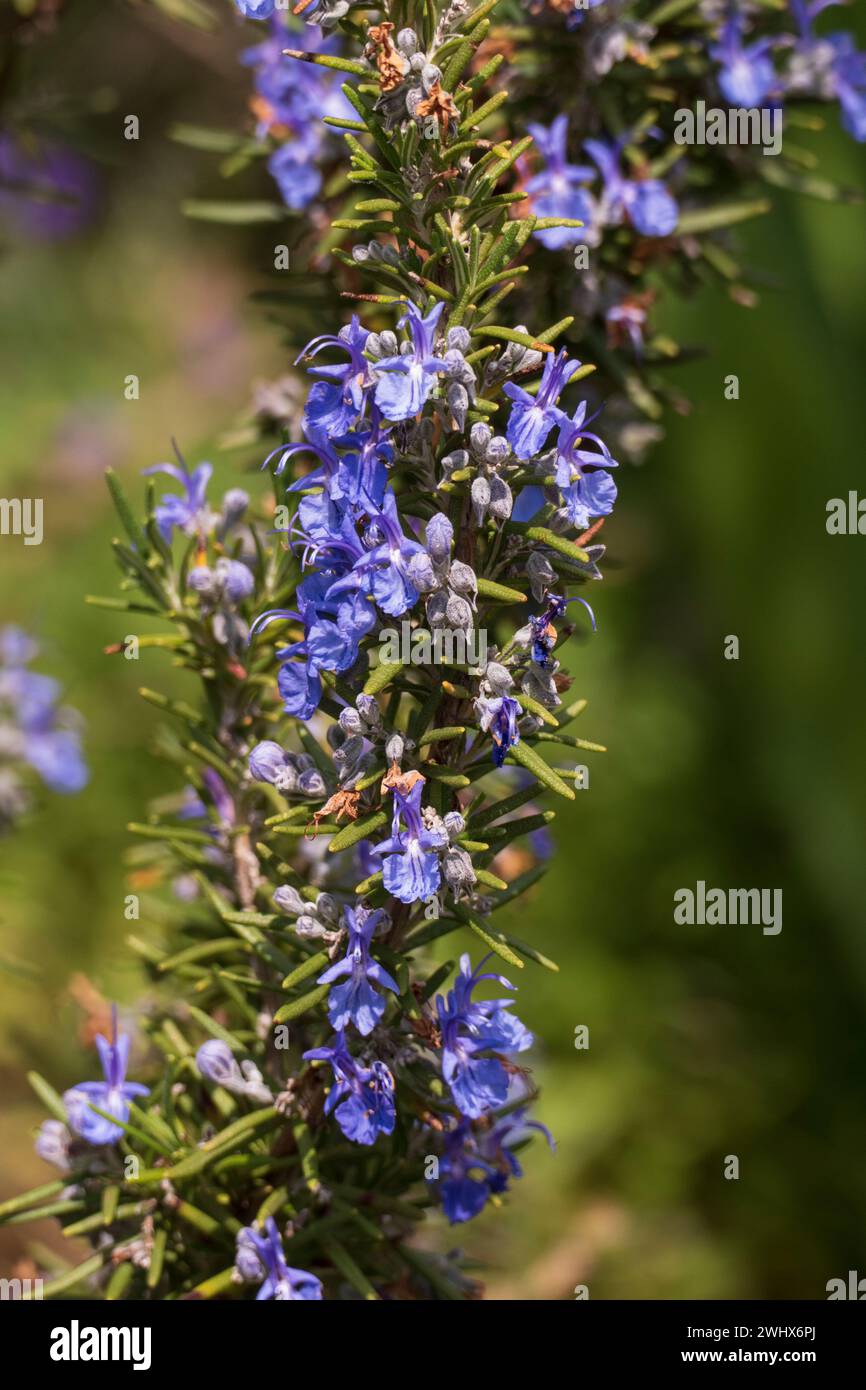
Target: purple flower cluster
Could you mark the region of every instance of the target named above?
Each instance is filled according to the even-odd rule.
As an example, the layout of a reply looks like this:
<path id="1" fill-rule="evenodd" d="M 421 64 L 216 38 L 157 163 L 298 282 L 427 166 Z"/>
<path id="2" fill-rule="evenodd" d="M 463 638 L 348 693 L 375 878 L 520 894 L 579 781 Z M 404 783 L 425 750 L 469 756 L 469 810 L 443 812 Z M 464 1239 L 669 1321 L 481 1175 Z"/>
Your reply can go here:
<path id="1" fill-rule="evenodd" d="M 536 216 L 576 219 L 584 223 L 582 228 L 542 229 L 534 234 L 550 249 L 560 249 L 585 240 L 595 244 L 601 239 L 604 229 L 627 223 L 641 236 L 656 238 L 671 236 L 675 231 L 680 216 L 676 201 L 663 182 L 650 176 L 630 177 L 623 173 L 621 159 L 626 140 L 587 139 L 583 146 L 596 167 L 572 164 L 567 160 L 568 117 L 560 114 L 548 128 L 533 123 L 528 127 L 545 164 L 525 185 Z M 589 190 L 600 179 L 600 187 Z"/>
<path id="2" fill-rule="evenodd" d="M 815 33 L 814 21 L 839 0 L 789 0 L 795 31 L 763 30 L 770 12 L 731 0 L 724 5 L 713 42 L 708 47 L 719 95 L 733 108 L 781 107 L 790 96 L 839 103 L 844 128 L 858 141 L 866 141 L 866 56 L 849 32 Z M 568 116 L 560 113 L 548 127 L 532 122 L 528 128 L 543 163 L 524 185 L 536 217 L 580 220 L 582 227 L 541 228 L 534 234 L 548 249 L 558 250 L 584 242 L 597 246 L 606 230 L 627 223 L 642 237 L 659 238 L 675 234 L 679 219 L 678 204 L 664 182 L 647 174 L 625 175 L 621 158 L 628 137 L 586 139 L 583 146 L 596 168 L 568 161 Z M 598 0 L 569 17 L 568 28 L 581 21 Z"/>
<path id="3" fill-rule="evenodd" d="M 279 687 L 287 714 L 309 719 L 322 698 L 321 671 L 346 672 L 357 662 L 360 641 L 376 627 L 376 609 L 390 617 L 401 617 L 419 598 L 411 563 L 425 548 L 404 531 L 386 469 L 394 454 L 389 438 L 393 424 L 416 414 L 438 385 L 438 373 L 453 370 L 456 364 L 434 354 L 433 341 L 441 305 L 425 317 L 411 304 L 398 325 L 409 329 L 402 350 L 387 351 L 370 360 L 370 334 L 356 319 L 336 337 L 315 338 L 302 355 L 316 356 L 326 346 L 346 352 L 346 362 L 309 368 L 317 379 L 311 390 L 303 420 L 308 442 L 275 450 L 277 475 L 299 453 L 311 454 L 319 466 L 289 486 L 289 492 L 304 490 L 290 537 L 314 572 L 298 586 L 295 609 L 267 611 L 255 623 L 254 632 L 276 619 L 292 619 L 303 627 L 303 637 L 280 650 Z M 322 491 L 308 495 L 317 484 Z"/>
<path id="4" fill-rule="evenodd" d="M 844 128 L 858 142 L 866 142 L 866 52 L 858 49 L 853 35 L 847 32 L 835 32 L 822 36 L 815 35 L 814 21 L 823 10 L 835 4 L 838 0 L 789 0 L 797 31 L 788 50 L 787 68 L 783 79 L 785 93 L 838 101 Z"/>
<path id="5" fill-rule="evenodd" d="M 329 153 L 330 137 L 322 118 L 352 115 L 351 109 L 340 89 L 340 74 L 310 63 L 299 62 L 285 55 L 285 48 L 326 54 L 339 52 L 339 41 L 322 38 L 305 27 L 288 27 L 283 13 L 266 1 L 262 3 L 238 4 L 247 18 L 270 19 L 270 37 L 241 54 L 241 61 L 253 70 L 254 95 L 251 105 L 257 121 L 257 137 L 274 145 L 267 164 L 287 207 L 296 213 L 304 210 L 320 195 L 323 179 L 321 165 Z"/>
<path id="6" fill-rule="evenodd" d="M 332 986 L 328 998 L 328 1016 L 335 1035 L 331 1045 L 308 1049 L 303 1055 L 305 1060 L 329 1062 L 334 1078 L 325 1106 L 325 1114 L 333 1113 L 344 1135 L 353 1142 L 372 1146 L 379 1134 L 392 1134 L 396 1119 L 393 1075 L 383 1062 L 372 1057 L 363 1062 L 349 1051 L 345 1029 L 352 1025 L 363 1038 L 368 1037 L 382 1020 L 387 1004 L 381 989 L 399 994 L 398 986 L 390 974 L 369 952 L 375 933 L 391 922 L 385 911 L 346 907 L 342 910 L 346 939 L 346 955 L 319 975 L 318 983 Z M 312 909 L 299 901 L 296 907 L 287 902 L 286 910 Z M 280 894 L 286 890 L 278 890 L 276 901 L 280 906 Z M 336 934 L 335 940 L 338 944 L 343 937 Z"/>

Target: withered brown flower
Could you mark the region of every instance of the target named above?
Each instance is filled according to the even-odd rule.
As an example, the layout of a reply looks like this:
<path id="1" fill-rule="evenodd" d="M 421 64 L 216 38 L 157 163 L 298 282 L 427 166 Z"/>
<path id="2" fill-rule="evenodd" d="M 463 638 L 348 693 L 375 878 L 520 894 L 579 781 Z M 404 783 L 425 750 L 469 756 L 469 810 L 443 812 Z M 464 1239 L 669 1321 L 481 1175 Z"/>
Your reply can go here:
<path id="1" fill-rule="evenodd" d="M 441 84 L 437 81 L 432 84 L 427 98 L 418 103 L 415 109 L 416 116 L 423 118 L 435 116 L 440 128 L 440 133 L 443 140 L 447 134 L 449 121 L 459 119 L 459 112 L 450 93 L 442 89 Z"/>

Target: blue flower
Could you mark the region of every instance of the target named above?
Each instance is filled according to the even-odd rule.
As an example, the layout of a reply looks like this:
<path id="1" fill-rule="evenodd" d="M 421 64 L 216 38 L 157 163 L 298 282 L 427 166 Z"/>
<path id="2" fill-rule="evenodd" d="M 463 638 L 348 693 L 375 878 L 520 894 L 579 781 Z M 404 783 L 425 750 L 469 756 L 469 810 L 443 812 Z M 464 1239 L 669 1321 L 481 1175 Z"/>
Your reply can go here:
<path id="1" fill-rule="evenodd" d="M 263 468 L 278 457 L 274 472 L 279 475 L 296 454 L 310 453 L 318 459 L 318 466 L 289 484 L 288 492 L 306 491 L 320 484 L 331 502 L 349 504 L 353 509 L 352 516 L 374 512 L 382 508 L 387 484 L 387 465 L 393 460 L 393 449 L 387 438 L 391 426 L 383 426 L 380 412 L 374 403 L 366 427 L 343 434 L 335 430 L 329 438 L 330 427 L 323 424 L 326 414 L 318 412 L 318 408 L 307 414 L 305 426 L 306 442 L 280 446 L 266 457 Z M 306 498 L 302 506 L 307 508 L 307 515 L 318 512 L 318 540 L 324 540 L 338 534 L 345 510 L 330 512 L 322 503 Z M 328 392 L 336 388 L 320 382 Z M 335 414 L 332 423 L 340 423 Z M 300 518 L 304 525 L 304 512 Z M 310 398 L 316 390 L 314 385 Z"/>
<path id="2" fill-rule="evenodd" d="M 249 773 L 254 780 L 271 784 L 278 788 L 290 787 L 296 779 L 294 766 L 281 746 L 272 740 L 266 740 L 257 744 L 251 751 L 248 761 Z"/>
<path id="3" fill-rule="evenodd" d="M 482 732 L 489 732 L 494 743 L 493 754 L 494 764 L 498 767 L 502 767 L 509 749 L 521 741 L 517 721 L 524 712 L 516 698 L 505 695 L 492 698 L 480 696 L 475 702 L 479 715 L 479 726 Z"/>
<path id="4" fill-rule="evenodd" d="M 505 383 L 503 390 L 513 402 L 506 431 L 508 441 L 517 457 L 522 460 L 530 459 L 541 450 L 551 430 L 567 417 L 558 407 L 558 400 L 562 391 L 582 364 L 577 360 L 570 360 L 565 349 L 555 354 L 546 355 L 541 383 L 537 395 L 533 396 L 512 382 Z"/>
<path id="5" fill-rule="evenodd" d="M 478 1118 L 504 1103 L 508 1095 L 509 1075 L 500 1057 L 485 1055 L 490 1052 L 521 1052 L 532 1045 L 533 1037 L 516 1016 L 508 1012 L 504 1006 L 513 1002 L 507 998 L 479 1003 L 472 1000 L 473 989 L 483 980 L 493 980 L 510 990 L 515 988 L 501 975 L 479 973 L 489 956 L 479 964 L 478 971 L 473 973 L 469 955 L 464 953 L 460 961 L 460 970 L 453 989 L 445 996 L 437 995 L 436 1005 L 442 1040 L 442 1071 L 457 1107 L 467 1118 Z"/>
<path id="6" fill-rule="evenodd" d="M 627 215 L 636 230 L 642 235 L 652 237 L 667 237 L 675 230 L 679 217 L 678 207 L 674 199 L 660 180 L 650 178 L 637 180 L 624 177 L 619 166 L 623 140 L 609 142 L 592 139 L 585 141 L 584 146 L 598 167 L 603 182 L 602 215 L 606 222 L 616 225 Z"/>
<path id="7" fill-rule="evenodd" d="M 150 1092 L 144 1085 L 125 1081 L 130 1042 L 128 1035 L 117 1033 L 116 1009 L 112 1008 L 112 1041 L 99 1034 L 95 1039 L 104 1075 L 103 1082 L 84 1082 L 66 1091 L 63 1098 L 70 1127 L 91 1144 L 98 1145 L 114 1143 L 124 1135 L 123 1127 L 92 1111 L 91 1104 L 125 1124 L 128 1119 L 131 1099 L 146 1095 Z"/>
<path id="8" fill-rule="evenodd" d="M 281 664 L 278 676 L 278 686 L 286 712 L 300 719 L 309 719 L 318 707 L 322 694 L 321 670 L 343 671 L 349 669 L 357 658 L 359 641 L 375 624 L 375 615 L 370 605 L 357 590 L 357 583 L 349 594 L 335 593 L 335 575 L 317 571 L 297 586 L 296 597 L 299 611 L 279 609 L 262 613 L 251 626 L 251 634 L 255 635 L 272 621 L 287 618 L 304 622 L 304 639 L 279 650 L 276 655 Z M 339 543 L 328 534 L 327 544 L 339 553 Z M 355 549 L 364 554 L 355 536 Z M 309 497 L 304 503 L 317 501 Z M 308 537 L 314 547 L 314 537 Z"/>
<path id="9" fill-rule="evenodd" d="M 617 494 L 616 485 L 607 469 L 618 466 L 602 439 L 596 434 L 586 429 L 599 412 L 587 419 L 587 402 L 581 402 L 571 419 L 563 419 L 560 425 L 556 447 L 555 478 L 570 520 L 580 531 L 586 529 L 592 517 L 608 515 L 613 509 Z M 588 439 L 598 446 L 600 454 L 579 447 L 584 439 Z"/>
<path id="10" fill-rule="evenodd" d="M 214 519 L 207 503 L 206 490 L 213 471 L 211 463 L 201 463 L 190 474 L 181 458 L 180 466 L 164 463 L 142 470 L 145 476 L 160 473 L 165 473 L 180 483 L 184 490 L 182 496 L 165 494 L 155 509 L 155 517 L 158 528 L 165 541 L 170 544 L 173 530 L 177 529 L 186 535 L 205 535 L 211 528 Z"/>
<path id="11" fill-rule="evenodd" d="M 290 29 L 274 14 L 269 37 L 241 54 L 241 63 L 254 69 L 254 87 L 259 100 L 252 104 L 260 119 L 259 136 L 277 128 L 275 132 L 284 135 L 286 130 L 300 138 L 320 133 L 318 124 L 322 114 L 322 99 L 325 88 L 334 83 L 334 75 L 313 63 L 303 63 L 289 57 L 284 51 L 289 44 L 297 50 L 308 51 L 314 47 L 326 52 L 334 52 L 336 45 L 331 41 L 321 42 L 307 30 Z"/>
<path id="12" fill-rule="evenodd" d="M 189 588 L 200 594 L 205 602 L 211 604 L 226 602 L 231 605 L 239 604 L 252 595 L 255 587 L 255 579 L 248 565 L 221 555 L 213 567 L 205 565 L 196 565 L 189 571 L 187 583 Z"/>
<path id="13" fill-rule="evenodd" d="M 605 2 L 605 0 L 573 0 L 574 7 L 571 14 L 566 18 L 566 30 L 572 30 L 580 26 L 589 11 L 596 8 Z"/>
<path id="14" fill-rule="evenodd" d="M 588 194 L 582 186 L 592 180 L 594 172 L 590 167 L 569 164 L 566 157 L 568 117 L 564 114 L 557 117 L 548 128 L 538 124 L 529 124 L 527 129 L 534 139 L 539 151 L 547 162 L 547 167 L 527 181 L 526 190 L 536 216 L 581 220 L 585 225 L 592 221 L 592 204 Z M 571 246 L 585 239 L 587 229 L 583 228 L 552 228 L 539 230 L 534 234 L 548 249 L 555 250 Z"/>
<path id="15" fill-rule="evenodd" d="M 548 1128 L 539 1122 L 526 1120 L 527 1107 L 523 1106 L 493 1122 L 490 1128 L 477 1131 L 466 1119 L 461 1120 L 446 1134 L 444 1151 L 439 1163 L 439 1193 L 445 1215 L 451 1224 L 463 1223 L 477 1216 L 492 1195 L 498 1195 L 507 1190 L 510 1179 L 522 1177 L 522 1169 L 511 1147 L 527 1139 L 529 1131 L 536 1130 L 544 1135 L 551 1149 L 556 1147 Z"/>
<path id="16" fill-rule="evenodd" d="M 531 649 L 532 660 L 543 669 L 548 667 L 558 634 L 553 624 L 563 616 L 568 605 L 573 602 L 580 602 L 589 613 L 593 629 L 597 627 L 591 606 L 583 598 L 577 597 L 567 599 L 551 593 L 548 597 L 548 606 L 542 614 L 530 616 L 529 624 L 532 636 Z"/>
<path id="17" fill-rule="evenodd" d="M 439 888 L 441 874 L 439 860 L 435 850 L 448 846 L 447 830 L 425 828 L 420 805 L 425 779 L 420 776 L 406 795 L 397 787 L 393 788 L 394 805 L 391 837 L 375 845 L 372 852 L 378 857 L 386 856 L 383 866 L 383 880 L 386 890 L 394 897 L 407 904 L 429 899 Z"/>
<path id="18" fill-rule="evenodd" d="M 383 910 L 372 911 L 362 906 L 353 909 L 347 906 L 344 910 L 344 918 L 348 934 L 347 954 L 344 959 L 331 966 L 318 977 L 318 984 L 331 984 L 347 975 L 346 983 L 332 987 L 328 999 L 329 1019 L 335 1030 L 342 1031 L 351 1021 L 363 1037 L 369 1035 L 384 1014 L 385 1000 L 374 986 L 400 993 L 397 984 L 383 966 L 369 956 L 370 944 L 377 928 L 389 918 Z"/>
<path id="19" fill-rule="evenodd" d="M 38 654 L 39 648 L 37 642 L 21 628 L 11 624 L 0 629 L 0 665 L 12 669 L 20 669 L 28 665 Z"/>
<path id="20" fill-rule="evenodd" d="M 343 326 L 338 335 L 322 335 L 310 341 L 296 360 L 296 365 L 304 358 L 314 356 L 325 347 L 338 347 L 349 353 L 346 363 L 310 368 L 310 373 L 321 378 L 311 389 L 304 414 L 304 424 L 314 432 L 322 431 L 329 437 L 344 435 L 364 411 L 367 391 L 373 386 L 370 364 L 364 356 L 364 348 L 370 332 L 361 325 L 357 316 L 353 315 L 350 325 Z"/>
<path id="21" fill-rule="evenodd" d="M 268 18 L 274 14 L 276 7 L 276 0 L 235 0 L 238 9 L 244 17 L 263 20 Z"/>
<path id="22" fill-rule="evenodd" d="M 866 53 L 857 50 L 850 34 L 831 34 L 829 41 L 833 47 L 833 58 L 832 71 L 835 93 L 841 108 L 843 126 L 854 139 L 861 143 L 866 141 Z"/>
<path id="23" fill-rule="evenodd" d="M 624 186 L 623 199 L 625 207 L 632 224 L 641 235 L 649 237 L 665 237 L 671 235 L 676 228 L 679 218 L 678 207 L 674 199 L 660 180 L 648 178 L 637 181 L 628 181 Z"/>
<path id="24" fill-rule="evenodd" d="M 821 39 L 814 33 L 812 20 L 834 0 L 790 0 L 799 31 L 794 50 L 794 59 L 787 84 L 791 90 L 816 89 L 823 96 L 829 91 L 840 103 L 843 127 L 859 142 L 866 142 L 866 53 L 859 51 L 851 34 L 838 32 Z"/>
<path id="25" fill-rule="evenodd" d="M 710 56 L 720 65 L 719 86 L 725 99 L 733 106 L 751 108 L 761 107 L 772 89 L 777 85 L 775 69 L 768 54 L 777 40 L 767 37 L 747 45 L 743 44 L 743 20 L 733 8 L 723 25 L 718 43 L 709 47 Z"/>
<path id="26" fill-rule="evenodd" d="M 24 736 L 23 755 L 49 788 L 65 794 L 73 794 L 79 791 L 87 784 L 89 775 L 82 754 L 79 736 L 75 731 L 54 729 L 38 732 L 31 731 Z"/>
<path id="27" fill-rule="evenodd" d="M 255 1301 L 274 1299 L 278 1301 L 307 1300 L 322 1300 L 322 1286 L 319 1279 L 306 1271 L 288 1266 L 278 1228 L 272 1215 L 264 1222 L 264 1232 L 253 1226 L 242 1228 L 236 1235 L 236 1269 L 241 1278 L 250 1282 L 262 1281 Z"/>
<path id="28" fill-rule="evenodd" d="M 271 154 L 267 161 L 267 168 L 277 184 L 284 202 L 291 211 L 303 211 L 314 201 L 321 189 L 323 180 L 321 171 L 313 161 L 309 147 L 299 140 L 283 144 Z"/>
<path id="29" fill-rule="evenodd" d="M 389 488 L 384 495 L 382 508 L 371 512 L 371 522 L 364 539 L 372 547 L 361 561 L 355 563 L 353 574 L 363 578 L 364 590 L 388 616 L 400 616 L 415 604 L 419 596 L 409 574 L 409 563 L 414 555 L 425 550 L 420 543 L 404 535 L 394 494 Z M 335 591 L 341 591 L 339 582 Z"/>
<path id="30" fill-rule="evenodd" d="M 18 628 L 6 627 L 0 633 L 0 716 L 7 709 L 10 722 L 6 727 L 7 753 L 30 765 L 51 790 L 70 794 L 81 790 L 88 781 L 88 771 L 82 755 L 80 737 L 75 730 L 61 727 L 59 721 L 65 713 L 58 709 L 59 686 L 53 679 L 27 669 L 26 665 L 38 652 L 37 644 Z"/>
<path id="31" fill-rule="evenodd" d="M 397 421 L 409 419 L 417 415 L 437 385 L 437 373 L 446 371 L 448 366 L 444 359 L 434 354 L 436 328 L 444 307 L 442 302 L 437 303 L 425 318 L 414 304 L 408 301 L 406 314 L 399 320 L 398 327 L 408 326 L 412 344 L 406 353 L 383 358 L 376 362 L 377 383 L 375 393 L 376 404 L 388 420 Z"/>
<path id="32" fill-rule="evenodd" d="M 396 1120 L 393 1076 L 383 1062 L 375 1061 L 368 1067 L 361 1065 L 348 1051 L 344 1033 L 340 1029 L 330 1045 L 308 1050 L 303 1054 L 304 1060 L 325 1061 L 331 1065 L 334 1081 L 325 1104 L 325 1114 L 335 1113 L 335 1117 L 345 1137 L 351 1141 L 367 1146 L 372 1145 L 380 1134 L 388 1135 L 393 1132 Z"/>
<path id="33" fill-rule="evenodd" d="M 482 1211 L 491 1194 L 490 1181 L 495 1177 L 495 1170 L 479 1155 L 477 1141 L 471 1125 L 466 1119 L 460 1121 L 446 1134 L 444 1151 L 439 1161 L 439 1195 L 445 1215 L 451 1224 L 463 1223 L 472 1219 Z"/>

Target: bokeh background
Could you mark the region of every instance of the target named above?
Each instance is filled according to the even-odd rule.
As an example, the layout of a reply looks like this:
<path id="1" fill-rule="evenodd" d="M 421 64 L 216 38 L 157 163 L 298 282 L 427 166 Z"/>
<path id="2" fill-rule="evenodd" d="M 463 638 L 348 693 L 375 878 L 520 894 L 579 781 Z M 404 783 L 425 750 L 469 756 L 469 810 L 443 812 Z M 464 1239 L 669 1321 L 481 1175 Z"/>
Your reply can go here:
<path id="1" fill-rule="evenodd" d="M 535 1143 L 505 1208 L 462 1228 L 435 1227 L 431 1240 L 478 1256 L 490 1298 L 563 1299 L 584 1283 L 593 1298 L 824 1298 L 827 1279 L 866 1268 L 866 903 L 865 538 L 826 535 L 826 502 L 861 487 L 866 429 L 866 210 L 779 196 L 773 214 L 743 230 L 739 242 L 768 285 L 754 312 L 714 295 L 665 308 L 660 325 L 708 354 L 680 370 L 676 383 L 693 404 L 639 468 L 622 469 L 605 583 L 592 592 L 600 631 L 567 654 L 577 694 L 589 698 L 581 733 L 610 747 L 591 761 L 591 785 L 554 823 L 558 849 L 545 884 L 514 914 L 513 926 L 561 964 L 558 976 L 528 966 L 521 979 L 520 1014 L 542 1037 L 532 1064 L 543 1093 L 538 1112 L 559 1140 L 556 1154 Z M 44 497 L 47 534 L 41 548 L 0 539 L 0 619 L 30 628 L 44 644 L 40 668 L 58 676 L 85 719 L 91 783 L 76 799 L 55 798 L 0 849 L 0 1199 L 51 1176 L 31 1148 L 41 1111 L 24 1078 L 33 1066 L 61 1089 L 86 1074 L 73 976 L 129 1004 L 141 986 L 123 914 L 126 823 L 166 788 L 166 773 L 150 752 L 159 717 L 136 696 L 139 684 L 184 687 L 163 656 L 145 650 L 138 665 L 102 653 L 129 625 L 83 602 L 83 594 L 116 592 L 109 543 L 116 529 L 101 474 L 110 463 L 134 493 L 140 469 L 167 458 L 175 435 L 191 462 L 212 458 L 219 484 L 257 487 L 258 449 L 224 446 L 247 416 L 251 381 L 280 375 L 289 359 L 266 312 L 248 298 L 264 284 L 274 231 L 191 223 L 178 210 L 184 198 L 222 196 L 217 162 L 165 139 L 173 120 L 237 126 L 247 90 L 233 27 L 214 37 L 167 21 L 151 8 L 84 4 L 25 61 L 31 121 L 60 129 L 94 161 L 98 184 L 88 225 L 63 243 L 39 241 L 4 222 L 0 252 L 0 495 Z M 783 932 L 771 938 L 754 926 L 676 926 L 673 892 L 702 879 L 712 886 L 782 888 Z M 63 1243 L 48 1224 L 0 1231 L 2 1272 L 29 1252 L 49 1263 Z M 831 119 L 819 147 L 824 171 L 862 188 L 865 161 Z M 122 140 L 122 117 L 140 115 L 140 141 Z M 126 374 L 141 376 L 141 400 L 123 399 Z M 739 376 L 740 400 L 725 400 L 724 376 Z M 740 1180 L 724 1179 L 725 1156 L 739 1156 Z M 724 660 L 725 637 L 739 636 L 739 661 Z M 574 1049 L 576 1026 L 589 1027 L 589 1050 Z"/>

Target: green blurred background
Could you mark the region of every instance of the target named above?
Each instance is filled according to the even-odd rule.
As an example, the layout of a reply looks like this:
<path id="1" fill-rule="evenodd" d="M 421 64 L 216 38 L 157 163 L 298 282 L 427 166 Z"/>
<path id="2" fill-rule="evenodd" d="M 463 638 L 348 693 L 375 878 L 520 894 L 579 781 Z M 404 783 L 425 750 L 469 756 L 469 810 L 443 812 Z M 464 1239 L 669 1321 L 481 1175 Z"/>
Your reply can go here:
<path id="1" fill-rule="evenodd" d="M 866 211 L 779 195 L 774 213 L 741 233 L 748 260 L 774 279 L 754 312 L 718 296 L 666 307 L 659 326 L 710 351 L 676 379 L 694 408 L 667 421 L 667 437 L 640 468 L 622 469 L 605 585 L 592 591 L 600 632 L 568 653 L 576 695 L 590 699 L 580 732 L 610 748 L 591 762 L 591 787 L 555 821 L 558 852 L 546 882 L 515 915 L 514 927 L 562 965 L 558 976 L 528 966 L 521 979 L 520 1014 L 541 1038 L 532 1062 L 558 1153 L 535 1144 L 503 1210 L 433 1237 L 480 1258 L 491 1298 L 570 1298 L 579 1283 L 595 1298 L 824 1298 L 827 1279 L 866 1268 L 866 858 L 861 837 L 866 801 L 864 538 L 826 535 L 826 501 L 859 487 L 865 426 Z M 138 685 L 183 686 L 159 654 L 144 650 L 138 665 L 102 654 L 130 625 L 82 603 L 82 594 L 115 592 L 109 542 L 115 528 L 100 475 L 111 463 L 135 492 L 139 469 L 168 457 L 173 434 L 191 461 L 212 457 L 219 484 L 257 487 L 258 449 L 218 451 L 217 442 L 244 415 L 251 379 L 277 376 L 289 364 L 277 335 L 246 296 L 261 286 L 274 234 L 192 225 L 177 210 L 183 197 L 219 195 L 215 166 L 163 138 L 171 119 L 237 123 L 243 110 L 244 76 L 236 71 L 237 32 L 212 40 L 140 12 L 135 44 L 123 41 L 129 14 L 108 6 L 95 42 L 92 21 L 41 47 L 38 64 L 50 113 L 91 142 L 105 172 L 102 206 L 89 232 L 58 247 L 4 240 L 0 262 L 0 493 L 45 498 L 46 539 L 40 548 L 0 539 L 0 618 L 34 630 L 44 647 L 40 668 L 59 676 L 85 719 L 91 785 L 76 799 L 58 798 L 0 848 L 0 1198 L 51 1176 L 31 1148 L 40 1113 L 24 1078 L 34 1066 L 61 1088 L 86 1074 L 68 982 L 79 971 L 106 993 L 132 1003 L 141 981 L 123 940 L 125 826 L 171 777 L 147 752 L 159 719 L 136 695 Z M 700 879 L 713 886 L 782 888 L 783 932 L 771 938 L 754 926 L 676 926 L 672 894 Z M 863 153 L 838 133 L 834 113 L 820 145 L 824 171 L 862 187 Z M 2 1272 L 35 1241 L 60 1248 L 50 1225 L 2 1232 Z M 124 113 L 140 113 L 143 139 L 131 146 L 119 135 Z M 141 375 L 141 400 L 124 401 L 123 377 Z M 740 400 L 724 399 L 724 376 L 739 375 Z M 740 637 L 740 660 L 723 659 L 726 635 Z M 725 1157 L 738 1155 L 740 1180 L 724 1179 Z M 574 1028 L 589 1027 L 589 1050 L 574 1049 Z"/>

